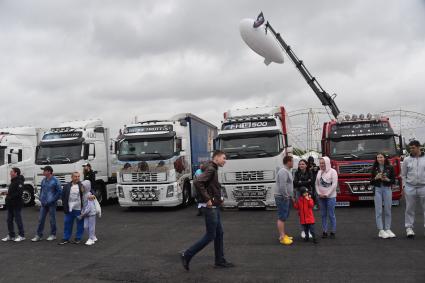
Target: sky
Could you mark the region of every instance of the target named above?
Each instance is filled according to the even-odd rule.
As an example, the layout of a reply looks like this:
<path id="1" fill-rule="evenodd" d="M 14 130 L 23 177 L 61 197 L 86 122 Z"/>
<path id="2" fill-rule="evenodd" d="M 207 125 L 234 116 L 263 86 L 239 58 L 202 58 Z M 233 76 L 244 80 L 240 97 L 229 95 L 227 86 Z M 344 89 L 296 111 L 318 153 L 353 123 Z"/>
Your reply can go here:
<path id="1" fill-rule="evenodd" d="M 276 105 L 284 105 L 289 112 L 307 108 L 322 108 L 320 102 L 286 55 L 284 64 L 265 65 L 262 59 L 245 45 L 239 34 L 239 22 L 244 18 L 255 18 L 260 11 L 290 46 L 328 93 L 337 93 L 336 102 L 341 110 L 356 114 L 400 109 L 425 113 L 423 82 L 425 75 L 425 0 L 400 1 L 386 0 L 330 1 L 289 1 L 213 0 L 198 1 L 74 0 L 63 1 L 57 0 L 0 0 L 0 97 L 1 127 L 29 125 L 39 127 L 53 127 L 64 121 L 94 118 L 101 118 L 106 126 L 115 130 L 136 119 L 141 120 L 158 114 L 171 116 L 176 113 L 191 112 L 219 126 L 226 109 Z M 406 135 L 415 135 L 425 129 L 425 124 L 409 121 L 415 130 L 406 130 Z"/>

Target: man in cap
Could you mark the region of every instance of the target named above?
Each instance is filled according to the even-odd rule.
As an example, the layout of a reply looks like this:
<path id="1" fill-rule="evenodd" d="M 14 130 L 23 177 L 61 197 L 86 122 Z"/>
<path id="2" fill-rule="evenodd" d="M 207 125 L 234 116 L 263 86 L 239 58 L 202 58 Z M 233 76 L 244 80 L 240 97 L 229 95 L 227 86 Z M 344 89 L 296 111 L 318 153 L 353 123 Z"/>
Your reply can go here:
<path id="1" fill-rule="evenodd" d="M 39 218 L 39 222 L 37 230 L 36 235 L 32 240 L 34 242 L 40 241 L 43 235 L 45 220 L 49 212 L 50 218 L 50 234 L 47 239 L 48 241 L 52 241 L 56 239 L 56 201 L 60 198 L 62 190 L 60 181 L 53 175 L 53 168 L 50 166 L 46 166 L 42 168 L 44 177 L 43 181 L 42 179 L 39 195 L 40 205 L 41 203 Z"/>

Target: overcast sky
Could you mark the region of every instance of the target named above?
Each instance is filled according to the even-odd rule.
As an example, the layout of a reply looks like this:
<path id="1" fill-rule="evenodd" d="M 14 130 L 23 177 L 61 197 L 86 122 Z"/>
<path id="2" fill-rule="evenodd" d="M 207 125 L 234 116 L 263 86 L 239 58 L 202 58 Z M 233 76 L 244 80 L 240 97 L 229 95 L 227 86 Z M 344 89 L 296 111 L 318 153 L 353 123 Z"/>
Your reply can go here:
<path id="1" fill-rule="evenodd" d="M 0 126 L 29 125 L 51 127 L 63 121 L 96 117 L 102 118 L 106 126 L 116 129 L 137 117 L 141 121 L 146 114 L 192 112 L 218 125 L 225 109 L 269 105 L 285 105 L 288 111 L 311 107 L 321 107 L 320 103 L 287 56 L 285 64 L 265 66 L 260 58 L 244 44 L 239 34 L 238 24 L 242 18 L 255 18 L 261 10 L 266 18 L 305 63 L 307 67 L 329 93 L 338 93 L 336 100 L 340 109 L 355 113 L 376 112 L 401 108 L 424 113 L 425 43 L 425 1 L 394 1 L 390 0 L 364 1 L 222 1 L 152 1 L 98 0 L 40 1 L 0 0 L 0 69 L 1 113 Z"/>

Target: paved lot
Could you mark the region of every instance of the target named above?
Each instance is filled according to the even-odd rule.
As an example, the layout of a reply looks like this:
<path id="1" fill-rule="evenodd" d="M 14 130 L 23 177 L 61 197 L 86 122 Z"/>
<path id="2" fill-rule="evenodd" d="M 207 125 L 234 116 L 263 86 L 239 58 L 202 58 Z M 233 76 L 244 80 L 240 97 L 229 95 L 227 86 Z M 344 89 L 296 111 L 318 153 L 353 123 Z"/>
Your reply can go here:
<path id="1" fill-rule="evenodd" d="M 223 215 L 226 257 L 238 266 L 232 269 L 224 270 L 213 268 L 213 249 L 211 245 L 192 260 L 190 272 L 184 271 L 177 256 L 178 252 L 198 239 L 204 233 L 203 218 L 195 216 L 196 212 L 195 206 L 184 209 L 147 209 L 132 211 L 125 210 L 116 205 L 104 206 L 103 217 L 98 222 L 97 228 L 99 241 L 95 246 L 90 247 L 72 244 L 61 246 L 48 242 L 33 243 L 28 240 L 22 243 L 0 243 L 1 267 L 0 282 L 269 282 L 425 282 L 425 240 L 422 215 L 417 214 L 417 236 L 415 240 L 409 240 L 404 237 L 403 220 L 403 207 L 393 207 L 393 231 L 400 237 L 389 240 L 378 240 L 374 222 L 374 211 L 372 206 L 353 207 L 337 209 L 337 240 L 321 240 L 318 245 L 303 242 L 297 238 L 293 246 L 288 247 L 277 244 L 275 228 L 275 211 L 225 211 Z M 38 213 L 35 208 L 26 208 L 23 212 L 27 238 L 33 237 Z M 298 219 L 293 210 L 288 227 L 290 233 L 299 237 Z M 6 211 L 0 211 L 0 218 L 4 221 L 0 226 L 0 235 L 6 235 Z M 62 236 L 63 222 L 63 212 L 58 210 L 58 236 Z"/>

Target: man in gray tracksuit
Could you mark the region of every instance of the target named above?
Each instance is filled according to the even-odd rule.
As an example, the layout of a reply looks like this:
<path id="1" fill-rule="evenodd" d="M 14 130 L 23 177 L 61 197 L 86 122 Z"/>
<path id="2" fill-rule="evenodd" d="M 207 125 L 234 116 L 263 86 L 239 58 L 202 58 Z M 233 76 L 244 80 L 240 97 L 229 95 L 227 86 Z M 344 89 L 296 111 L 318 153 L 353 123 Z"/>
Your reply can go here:
<path id="1" fill-rule="evenodd" d="M 406 203 L 405 222 L 406 234 L 408 238 L 413 238 L 415 235 L 413 228 L 414 227 L 416 202 L 418 198 L 421 203 L 425 222 L 425 155 L 420 149 L 420 142 L 414 140 L 409 143 L 410 155 L 404 159 L 402 166 L 402 177 L 405 185 L 404 190 L 404 195 Z"/>

